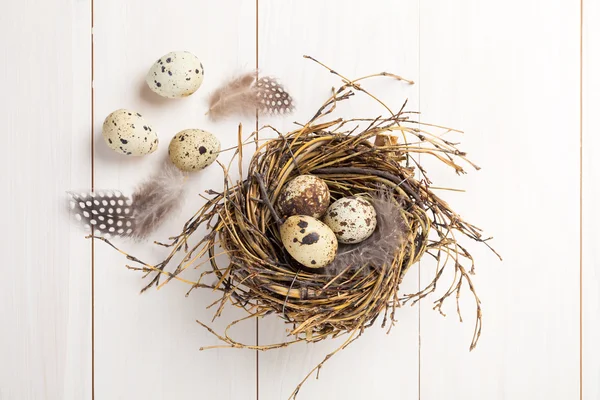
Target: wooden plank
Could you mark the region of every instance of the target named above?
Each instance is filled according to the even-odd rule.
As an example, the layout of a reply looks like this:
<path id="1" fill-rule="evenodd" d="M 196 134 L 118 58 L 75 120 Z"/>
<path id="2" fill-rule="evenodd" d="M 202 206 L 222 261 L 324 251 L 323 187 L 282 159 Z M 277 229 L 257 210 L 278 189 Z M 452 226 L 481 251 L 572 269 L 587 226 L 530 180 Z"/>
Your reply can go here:
<path id="1" fill-rule="evenodd" d="M 330 94 L 332 86 L 339 86 L 340 80 L 318 65 L 302 58 L 303 54 L 311 55 L 348 77 L 354 78 L 383 71 L 393 72 L 418 81 L 418 3 L 393 0 L 329 2 L 311 1 L 259 1 L 259 68 L 263 73 L 278 76 L 296 98 L 297 110 L 293 117 L 282 119 L 261 119 L 260 124 L 271 123 L 284 131 L 292 128 L 292 121 L 305 122 L 312 116 Z M 403 399 L 416 399 L 418 395 L 418 308 L 407 307 L 397 312 L 398 323 L 389 335 L 376 324 L 358 340 L 328 361 L 320 372 L 320 381 L 310 378 L 302 389 L 298 398 L 373 399 L 397 397 L 400 392 Z M 259 354 L 259 396 L 261 400 L 286 399 L 310 370 L 323 360 L 325 356 L 343 343 L 346 338 L 309 345 L 301 344 Z M 419 85 L 410 86 L 383 78 L 363 84 L 380 95 L 392 108 L 399 108 L 406 98 L 410 98 L 409 109 L 417 111 Z M 334 116 L 374 117 L 386 111 L 364 95 L 358 94 L 350 103 L 339 105 L 339 112 Z M 260 321 L 260 344 L 278 343 L 289 339 L 286 335 L 286 325 L 274 315 Z M 401 290 L 408 292 L 416 292 L 418 274 L 416 269 L 406 276 Z"/>
<path id="2" fill-rule="evenodd" d="M 229 0 L 216 3 L 210 1 L 182 0 L 167 3 L 157 0 L 137 0 L 125 2 L 112 0 L 96 3 L 95 39 L 96 146 L 95 171 L 97 188 L 119 188 L 127 192 L 159 168 L 166 156 L 169 141 L 178 131 L 189 128 L 199 128 L 214 132 L 220 138 L 223 149 L 234 145 L 237 139 L 237 120 L 219 124 L 210 123 L 205 116 L 207 95 L 218 85 L 245 66 L 253 67 L 255 58 L 255 4 L 248 0 Z M 199 347 L 220 343 L 194 321 L 210 322 L 215 310 L 206 308 L 218 295 L 209 291 L 196 290 L 186 299 L 187 285 L 174 281 L 158 292 L 152 290 L 140 296 L 138 292 L 143 284 L 139 275 L 124 268 L 125 259 L 101 243 L 97 243 L 95 265 L 95 319 L 96 399 L 134 398 L 155 399 L 186 398 L 195 393 L 202 398 L 254 399 L 256 380 L 255 355 L 252 351 L 218 350 L 199 352 Z M 144 82 L 147 70 L 160 56 L 174 50 L 189 50 L 203 61 L 206 73 L 205 81 L 197 93 L 187 99 L 165 100 L 149 91 Z M 113 152 L 101 141 L 101 128 L 104 117 L 118 108 L 129 108 L 141 113 L 159 134 L 159 150 L 152 155 L 140 158 L 128 158 Z M 189 178 L 186 205 L 151 238 L 164 241 L 171 235 L 179 233 L 183 224 L 204 203 L 196 194 L 211 188 L 222 189 L 222 172 L 217 163 Z M 142 243 L 115 241 L 123 248 L 150 262 L 159 262 L 169 250 L 154 245 L 149 241 Z M 221 332 L 228 322 L 245 314 L 237 310 L 228 310 L 213 326 Z M 255 328 L 235 330 L 234 334 L 241 342 L 256 343 Z M 227 161 L 231 153 L 221 155 L 221 161 Z M 199 270 L 191 272 L 191 276 L 198 276 Z M 253 126 L 252 122 L 247 129 L 249 134 Z"/>
<path id="3" fill-rule="evenodd" d="M 483 335 L 475 351 L 469 353 L 468 348 L 475 316 L 473 300 L 464 286 L 461 298 L 464 323 L 459 325 L 452 299 L 445 305 L 446 319 L 429 310 L 433 297 L 422 304 L 421 323 L 421 399 L 579 398 L 579 9 L 578 2 L 545 2 L 542 8 L 537 2 L 509 1 L 493 3 L 462 0 L 457 2 L 434 1 L 421 3 L 421 120 L 465 129 L 466 135 L 448 135 L 450 139 L 462 142 L 462 147 L 483 170 L 459 177 L 429 159 L 426 167 L 436 185 L 464 189 L 468 193 L 440 192 L 461 216 L 481 227 L 496 238 L 490 243 L 505 256 L 502 264 L 484 246 L 472 244 L 469 249 L 477 261 L 477 275 L 473 277 L 483 304 Z M 431 276 L 432 263 L 423 262 L 420 281 L 425 284 Z M 438 284 L 439 297 L 450 281 Z"/>
<path id="4" fill-rule="evenodd" d="M 68 219 L 65 203 L 67 190 L 90 187 L 90 157 L 91 68 L 90 47 L 90 0 L 41 2 L 26 0 L 5 7 L 0 17 L 0 43 L 4 53 L 0 69 L 4 91 L 0 121 L 4 142 L 0 149 L 1 166 L 0 185 L 4 193 L 0 202 L 4 213 L 0 245 L 0 251 L 3 255 L 3 278 L 0 282 L 2 327 L 0 334 L 0 399 L 91 399 L 91 255 L 90 244 Z"/>
<path id="5" fill-rule="evenodd" d="M 600 221 L 600 213 L 597 208 L 600 200 L 600 191 L 598 184 L 600 177 L 600 166 L 598 146 L 600 142 L 598 135 L 599 125 L 596 116 L 597 110 L 600 105 L 600 77 L 597 72 L 600 65 L 600 29 L 595 22 L 600 15 L 600 4 L 586 0 L 583 4 L 583 72 L 582 93 L 583 97 L 582 140 L 583 145 L 582 164 L 583 168 L 582 183 L 582 198 L 583 202 L 582 213 L 583 250 L 582 255 L 582 392 L 582 399 L 595 399 L 600 398 L 600 384 L 598 378 L 600 374 L 600 362 L 597 356 L 600 351 L 600 346 L 597 339 L 600 335 L 600 257 L 597 249 L 599 238 L 597 231 L 597 225 Z"/>

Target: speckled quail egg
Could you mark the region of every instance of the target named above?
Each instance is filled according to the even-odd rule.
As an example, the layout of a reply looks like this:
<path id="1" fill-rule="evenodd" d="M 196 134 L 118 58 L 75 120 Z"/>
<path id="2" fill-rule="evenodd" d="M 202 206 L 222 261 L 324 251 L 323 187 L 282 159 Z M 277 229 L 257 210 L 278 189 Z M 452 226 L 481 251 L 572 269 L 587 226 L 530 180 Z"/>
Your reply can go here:
<path id="1" fill-rule="evenodd" d="M 198 58 L 192 53 L 185 51 L 174 51 L 163 56 L 154 63 L 148 72 L 146 78 L 146 82 L 151 90 L 163 97 L 170 98 L 177 98 L 186 97 L 192 94 L 201 86 L 204 76 L 204 69 L 202 64 Z"/>
<path id="2" fill-rule="evenodd" d="M 168 150 L 171 161 L 181 170 L 190 172 L 200 170 L 206 167 L 215 161 L 221 148 L 220 142 L 212 133 L 198 129 L 186 129 L 176 134 L 171 141 Z"/>
<path id="3" fill-rule="evenodd" d="M 338 242 L 333 231 L 322 222 L 310 216 L 296 215 L 288 218 L 280 227 L 280 233 L 281 239 L 285 248 L 294 259 L 306 267 L 313 268 L 319 268 L 324 267 L 332 262 L 335 258 L 338 246 Z"/>
<path id="4" fill-rule="evenodd" d="M 321 179 L 313 175 L 301 175 L 294 178 L 286 184 L 281 192 L 277 201 L 278 207 L 283 216 L 302 215 L 308 215 L 318 219 L 326 212 L 330 199 L 330 193 L 327 184 Z"/>
<path id="5" fill-rule="evenodd" d="M 110 148 L 115 151 L 122 154 L 136 156 L 141 156 L 152 153 L 158 148 L 158 138 L 156 133 L 152 128 L 144 119 L 141 114 L 130 110 L 120 109 L 113 112 L 107 116 L 103 124 L 102 134 L 105 141 Z"/>
<path id="6" fill-rule="evenodd" d="M 357 196 L 351 196 L 342 198 L 334 202 L 328 209 L 324 217 L 325 224 L 331 228 L 340 243 L 348 244 L 359 243 L 371 236 L 375 229 L 377 224 L 376 212 L 373 206 L 369 201 Z"/>

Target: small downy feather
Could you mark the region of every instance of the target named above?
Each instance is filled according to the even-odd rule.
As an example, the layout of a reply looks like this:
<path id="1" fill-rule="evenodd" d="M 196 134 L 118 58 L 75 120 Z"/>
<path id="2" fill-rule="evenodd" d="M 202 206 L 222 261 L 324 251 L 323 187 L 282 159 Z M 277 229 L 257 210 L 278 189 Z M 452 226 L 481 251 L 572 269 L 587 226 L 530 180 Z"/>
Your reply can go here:
<path id="1" fill-rule="evenodd" d="M 362 242 L 355 244 L 339 244 L 338 253 L 332 263 L 326 267 L 326 274 L 333 276 L 341 272 L 349 266 L 348 271 L 352 272 L 364 265 L 370 266 L 363 271 L 368 272 L 370 268 L 379 269 L 384 265 L 390 265 L 398 249 L 406 238 L 407 226 L 398 209 L 399 205 L 390 199 L 392 195 L 387 191 L 381 189 L 369 199 L 377 212 L 377 228 L 371 236 Z"/>
<path id="2" fill-rule="evenodd" d="M 241 75 L 234 78 L 212 93 L 209 99 L 209 109 L 207 113 L 211 119 L 218 120 L 231 115 L 235 115 L 254 116 L 257 110 L 260 114 L 267 115 L 282 115 L 292 112 L 294 108 L 293 99 L 276 78 L 270 77 L 263 77 L 257 78 L 256 72 L 252 71 Z"/>
<path id="3" fill-rule="evenodd" d="M 170 163 L 166 162 L 159 172 L 137 187 L 131 197 L 126 196 L 119 190 L 102 190 L 84 193 L 69 192 L 70 199 L 69 203 L 72 215 L 89 231 L 93 227 L 96 234 L 110 237 L 111 236 L 129 237 L 138 240 L 145 239 L 160 226 L 165 219 L 182 203 L 184 191 L 185 174 Z"/>

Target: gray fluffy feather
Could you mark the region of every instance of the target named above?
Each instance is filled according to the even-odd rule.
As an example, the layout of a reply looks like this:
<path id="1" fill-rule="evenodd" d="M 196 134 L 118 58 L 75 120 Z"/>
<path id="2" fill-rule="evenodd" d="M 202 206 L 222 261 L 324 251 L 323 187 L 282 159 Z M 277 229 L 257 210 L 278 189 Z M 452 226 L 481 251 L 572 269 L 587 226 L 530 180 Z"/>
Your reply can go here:
<path id="1" fill-rule="evenodd" d="M 94 233 L 99 235 L 128 237 L 139 240 L 146 238 L 159 227 L 168 216 L 181 205 L 183 199 L 185 175 L 171 163 L 166 162 L 160 171 L 137 187 L 131 197 L 126 196 L 116 190 L 97 190 L 93 192 L 81 193 L 69 192 L 71 213 L 88 229 L 94 226 Z"/>
<path id="2" fill-rule="evenodd" d="M 381 190 L 377 192 L 369 199 L 377 212 L 377 228 L 371 236 L 362 242 L 355 244 L 339 244 L 337 256 L 331 264 L 326 267 L 326 273 L 333 276 L 338 274 L 349 266 L 348 272 L 354 271 L 365 265 L 369 265 L 365 272 L 372 268 L 379 269 L 383 266 L 391 263 L 402 243 L 406 240 L 407 226 L 398 209 L 399 205 L 392 200 L 389 192 Z"/>

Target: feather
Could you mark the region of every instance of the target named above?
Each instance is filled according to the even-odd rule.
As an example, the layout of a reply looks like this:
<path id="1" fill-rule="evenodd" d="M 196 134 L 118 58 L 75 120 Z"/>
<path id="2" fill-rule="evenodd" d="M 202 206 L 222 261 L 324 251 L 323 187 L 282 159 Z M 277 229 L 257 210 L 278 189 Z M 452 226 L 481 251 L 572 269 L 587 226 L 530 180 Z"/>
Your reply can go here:
<path id="1" fill-rule="evenodd" d="M 293 99 L 276 78 L 270 77 L 264 77 L 258 78 L 257 73 L 254 71 L 246 73 L 234 78 L 212 93 L 209 98 L 209 109 L 207 113 L 211 119 L 218 120 L 231 115 L 235 115 L 254 116 L 257 111 L 261 114 L 266 115 L 281 115 L 289 113 L 294 109 Z"/>
<path id="2" fill-rule="evenodd" d="M 100 235 L 128 237 L 139 240 L 146 238 L 159 227 L 162 222 L 183 202 L 185 175 L 171 163 L 166 162 L 161 170 L 136 188 L 131 197 L 126 196 L 119 190 L 104 190 L 80 193 L 69 192 L 71 212 L 77 220 L 81 222 L 85 228 L 89 230 L 93 227 L 95 233 Z"/>
<path id="3" fill-rule="evenodd" d="M 326 267 L 325 272 L 333 277 L 349 267 L 348 271 L 352 272 L 363 266 L 368 265 L 367 271 L 371 268 L 379 269 L 391 263 L 401 245 L 406 239 L 407 227 L 402 215 L 398 210 L 400 206 L 392 200 L 392 194 L 388 191 L 381 190 L 372 195 L 370 200 L 377 213 L 377 228 L 371 236 L 362 242 L 355 244 L 339 244 L 338 253 L 332 263 Z"/>

